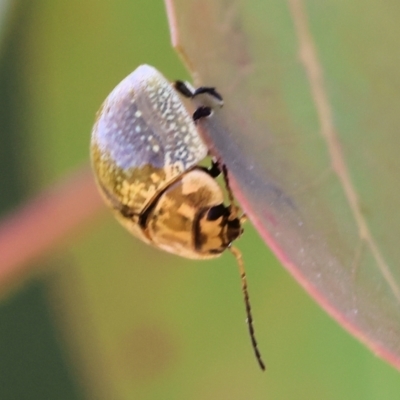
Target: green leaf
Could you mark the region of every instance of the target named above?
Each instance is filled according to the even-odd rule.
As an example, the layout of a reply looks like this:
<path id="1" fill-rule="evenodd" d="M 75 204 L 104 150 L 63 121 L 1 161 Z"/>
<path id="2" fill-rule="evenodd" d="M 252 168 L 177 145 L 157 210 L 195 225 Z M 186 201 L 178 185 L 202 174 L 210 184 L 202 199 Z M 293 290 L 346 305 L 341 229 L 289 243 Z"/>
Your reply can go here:
<path id="1" fill-rule="evenodd" d="M 400 9 L 394 1 L 384 7 L 378 2 L 306 2 L 301 0 L 277 1 L 176 1 L 168 2 L 173 41 L 191 70 L 197 84 L 215 85 L 225 98 L 224 110 L 202 124 L 203 134 L 213 151 L 228 167 L 236 196 L 266 242 L 298 281 L 331 316 L 379 355 L 400 369 L 400 247 L 397 240 L 400 236 L 400 191 L 397 178 L 400 170 L 399 146 L 400 114 L 398 110 L 399 53 L 398 39 L 400 32 L 398 21 Z"/>

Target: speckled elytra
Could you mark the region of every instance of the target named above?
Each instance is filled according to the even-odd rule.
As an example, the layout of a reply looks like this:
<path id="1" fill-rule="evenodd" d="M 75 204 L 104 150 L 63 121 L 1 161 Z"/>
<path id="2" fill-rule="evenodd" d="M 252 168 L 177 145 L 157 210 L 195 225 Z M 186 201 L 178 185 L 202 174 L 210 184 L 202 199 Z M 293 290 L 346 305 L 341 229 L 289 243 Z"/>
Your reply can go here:
<path id="1" fill-rule="evenodd" d="M 228 175 L 225 165 L 219 160 L 213 160 L 212 165 L 209 169 L 198 165 L 209 153 L 196 128 L 196 121 L 210 116 L 214 110 L 223 104 L 222 98 L 214 88 L 202 87 L 195 90 L 180 80 L 171 85 L 159 71 L 149 65 L 142 65 L 124 79 L 109 95 L 98 112 L 91 139 L 91 160 L 100 192 L 120 223 L 134 235 L 147 243 L 171 253 L 191 259 L 208 259 L 218 257 L 227 249 L 233 253 L 239 264 L 246 307 L 247 319 L 253 347 L 260 367 L 265 369 L 255 338 L 247 288 L 246 277 L 240 251 L 230 244 L 243 233 L 242 224 L 245 218 L 235 204 L 228 182 Z M 204 105 L 199 105 L 191 117 L 178 94 L 193 99 L 204 99 Z M 215 179 L 222 171 L 231 203 L 224 206 L 224 192 Z"/>

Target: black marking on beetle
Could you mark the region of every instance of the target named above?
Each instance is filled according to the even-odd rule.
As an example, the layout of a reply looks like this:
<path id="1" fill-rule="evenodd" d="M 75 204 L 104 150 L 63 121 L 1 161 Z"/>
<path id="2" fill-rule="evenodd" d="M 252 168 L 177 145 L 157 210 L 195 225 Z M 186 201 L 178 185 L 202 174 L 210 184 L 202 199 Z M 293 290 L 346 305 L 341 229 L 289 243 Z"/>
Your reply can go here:
<path id="1" fill-rule="evenodd" d="M 128 219 L 133 219 L 133 217 L 138 216 L 138 214 L 134 213 L 130 207 L 126 205 L 121 205 L 121 206 L 117 208 L 121 215 Z"/>
<path id="2" fill-rule="evenodd" d="M 240 236 L 243 231 L 239 218 L 229 219 L 231 215 L 230 208 L 222 204 L 217 206 L 209 208 L 204 208 L 199 211 L 194 219 L 192 230 L 194 247 L 198 251 L 205 254 L 204 246 L 209 238 L 208 236 L 203 234 L 201 230 L 202 227 L 201 220 L 212 221 L 217 221 L 220 217 L 221 219 L 218 225 L 219 229 L 218 237 L 221 246 L 217 249 L 208 249 L 206 253 L 213 254 L 220 254 L 230 246 L 232 242 Z M 211 211 L 211 218 L 208 217 Z"/>
<path id="3" fill-rule="evenodd" d="M 226 227 L 226 236 L 228 240 L 227 248 L 234 240 L 235 240 L 239 237 L 240 237 L 243 232 L 239 218 L 234 218 L 233 220 L 229 220 L 229 219 L 230 214 L 227 218 L 227 221 L 225 221 Z"/>
<path id="4" fill-rule="evenodd" d="M 194 247 L 196 250 L 202 253 L 202 250 L 204 245 L 207 241 L 208 237 L 201 232 L 201 224 L 200 222 L 204 217 L 209 210 L 209 208 L 202 208 L 196 215 L 193 221 L 192 230 L 192 235 Z M 219 251 L 215 250 L 214 252 L 214 250 L 209 252 L 212 254 L 218 254 L 222 252 L 223 252 L 223 250 Z"/>
<path id="5" fill-rule="evenodd" d="M 211 249 L 209 251 L 210 254 L 214 254 L 216 255 L 221 254 L 224 250 L 225 252 L 226 248 L 221 249 L 223 250 Z"/>
<path id="6" fill-rule="evenodd" d="M 214 206 L 209 209 L 207 215 L 207 220 L 210 221 L 215 221 L 219 218 L 227 214 L 227 210 L 225 206 L 223 204 L 219 204 L 221 205 Z"/>

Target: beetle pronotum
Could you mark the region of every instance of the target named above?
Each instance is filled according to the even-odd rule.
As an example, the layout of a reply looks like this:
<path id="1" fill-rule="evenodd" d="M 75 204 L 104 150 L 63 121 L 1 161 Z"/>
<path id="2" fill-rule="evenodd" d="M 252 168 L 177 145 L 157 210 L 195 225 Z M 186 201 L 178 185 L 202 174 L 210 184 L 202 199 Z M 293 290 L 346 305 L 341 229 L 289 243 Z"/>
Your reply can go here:
<path id="1" fill-rule="evenodd" d="M 198 165 L 209 153 L 196 128 L 196 120 L 210 116 L 214 108 L 222 105 L 222 98 L 214 88 L 202 87 L 194 90 L 179 80 L 173 86 L 153 67 L 143 64 L 122 81 L 109 95 L 98 112 L 91 139 L 91 158 L 98 186 L 106 202 L 113 210 L 115 216 L 132 234 L 144 241 L 168 252 L 192 259 L 207 259 L 219 257 L 226 248 L 235 256 L 239 265 L 249 330 L 253 348 L 261 369 L 265 369 L 255 338 L 245 272 L 240 251 L 231 245 L 242 233 L 242 223 L 246 217 L 241 216 L 229 186 L 227 169 L 220 160 L 213 161 L 212 167 L 208 169 Z M 177 93 L 189 98 L 204 99 L 204 103 L 190 116 Z M 230 203 L 225 207 L 223 191 L 214 178 L 223 172 Z"/>

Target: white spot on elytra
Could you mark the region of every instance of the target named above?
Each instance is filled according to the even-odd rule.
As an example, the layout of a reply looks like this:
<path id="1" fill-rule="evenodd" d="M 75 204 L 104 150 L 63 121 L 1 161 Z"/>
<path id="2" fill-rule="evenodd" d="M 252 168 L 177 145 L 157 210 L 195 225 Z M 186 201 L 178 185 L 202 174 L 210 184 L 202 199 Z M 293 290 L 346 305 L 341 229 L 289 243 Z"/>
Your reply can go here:
<path id="1" fill-rule="evenodd" d="M 135 130 L 137 133 L 141 132 L 141 127 L 138 125 L 136 125 Z"/>
<path id="2" fill-rule="evenodd" d="M 158 145 L 154 145 L 153 148 L 153 150 L 156 154 L 159 150 L 159 146 Z"/>
<path id="3" fill-rule="evenodd" d="M 135 117 L 137 118 L 141 117 L 142 114 L 141 111 L 137 110 L 135 113 Z"/>

